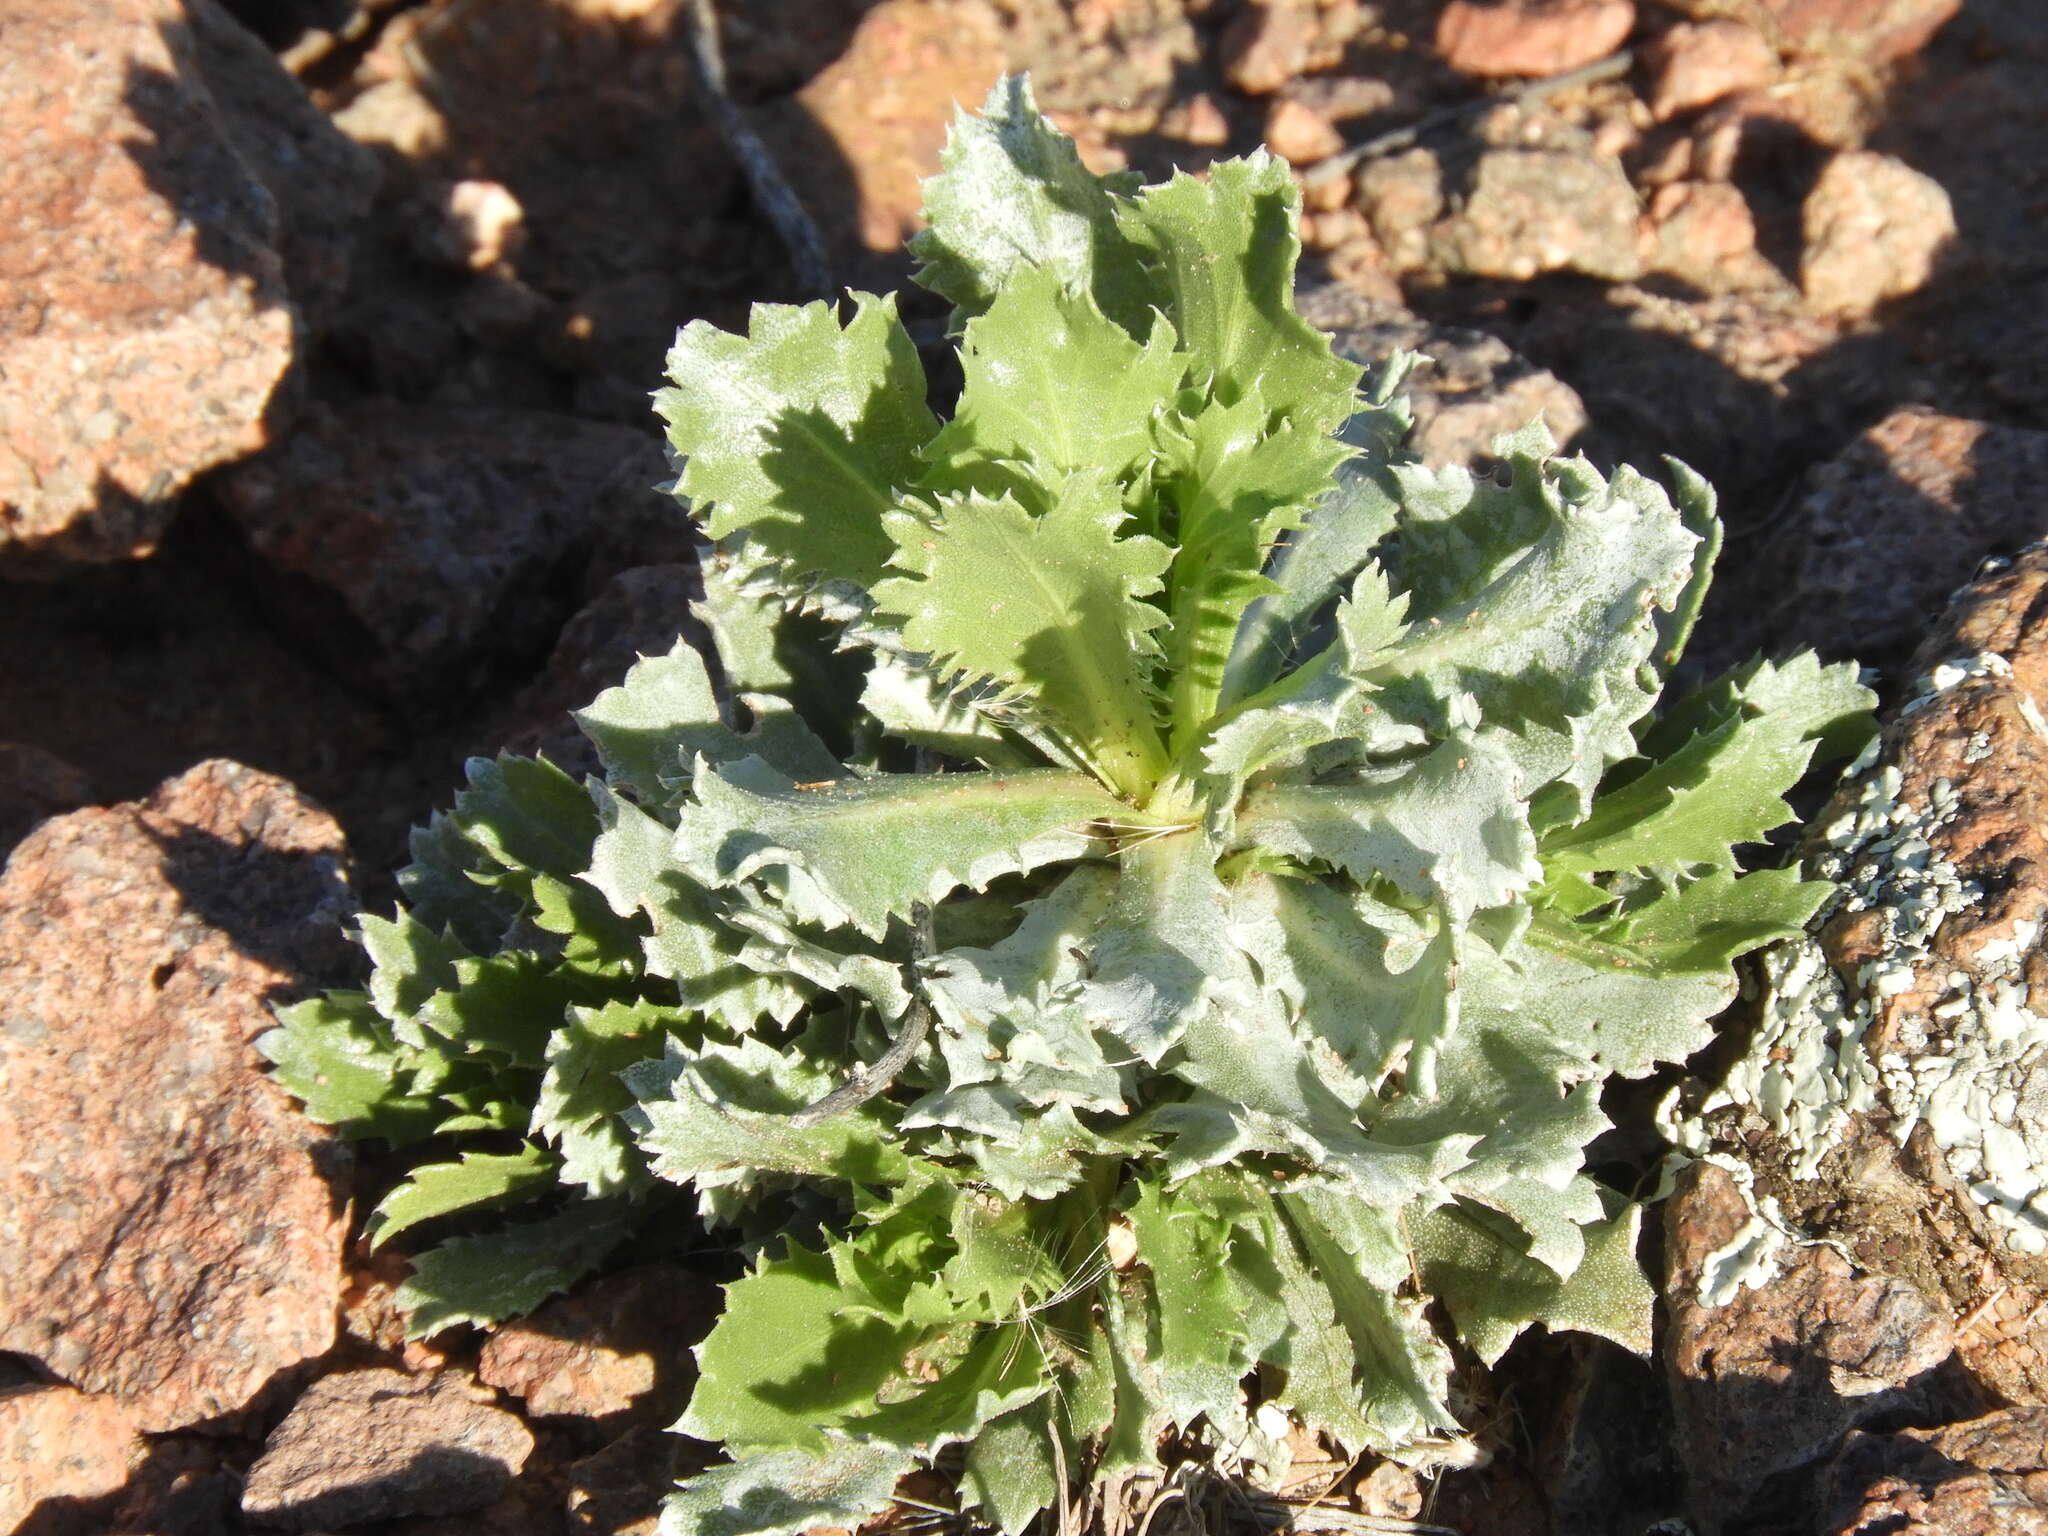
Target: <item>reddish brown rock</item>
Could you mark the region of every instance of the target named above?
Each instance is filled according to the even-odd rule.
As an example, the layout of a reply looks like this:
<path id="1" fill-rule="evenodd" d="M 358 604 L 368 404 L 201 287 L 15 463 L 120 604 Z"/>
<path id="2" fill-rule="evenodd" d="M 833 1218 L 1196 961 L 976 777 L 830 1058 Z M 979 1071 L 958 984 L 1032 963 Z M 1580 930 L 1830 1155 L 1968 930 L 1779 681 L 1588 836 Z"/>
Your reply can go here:
<path id="1" fill-rule="evenodd" d="M 1267 117 L 1264 136 L 1267 147 L 1274 153 L 1294 164 L 1307 165 L 1337 153 L 1344 147 L 1343 139 L 1329 119 L 1311 107 L 1297 100 L 1282 98 L 1275 102 Z"/>
<path id="2" fill-rule="evenodd" d="M 1616 163 L 1574 149 L 1494 148 L 1480 155 L 1458 208 L 1431 228 L 1425 240 L 1432 264 L 1448 273 L 1524 281 L 1554 271 L 1572 271 L 1612 281 L 1631 279 L 1641 271 L 1637 245 L 1638 209 L 1634 191 Z"/>
<path id="3" fill-rule="evenodd" d="M 1988 554 L 2013 551 L 2048 532 L 2038 488 L 2048 477 L 2048 435 L 1960 419 L 1909 407 L 1885 418 L 1811 476 L 1806 496 L 1775 541 L 1757 556 L 1758 567 L 1772 574 L 1768 635 L 1777 646 L 1817 646 L 1829 654 L 1881 661 L 1913 647 L 1950 594 Z"/>
<path id="4" fill-rule="evenodd" d="M 1820 1529 L 1828 1536 L 2048 1536 L 2048 1408 L 2005 1409 L 1974 1420 L 1933 1429 L 1906 1429 L 1887 1435 L 1858 1432 L 1850 1437 L 1830 1471 L 1830 1499 Z"/>
<path id="5" fill-rule="evenodd" d="M 1541 417 L 1560 444 L 1568 444 L 1587 427 L 1587 409 L 1569 385 L 1515 353 L 1500 339 L 1473 331 L 1429 324 L 1398 308 L 1373 304 L 1347 284 L 1329 283 L 1305 291 L 1299 300 L 1302 315 L 1330 334 L 1334 348 L 1355 361 L 1374 367 L 1396 349 L 1414 351 L 1423 357 L 1410 380 L 1409 396 L 1415 422 L 1409 445 L 1429 466 L 1468 465 L 1489 457 L 1494 439 Z"/>
<path id="6" fill-rule="evenodd" d="M 679 1414 L 695 1377 L 693 1350 L 717 1312 L 716 1300 L 707 1284 L 675 1265 L 649 1265 L 604 1277 L 496 1331 L 485 1345 L 477 1370 L 481 1380 L 523 1400 L 529 1415 L 585 1417 L 622 1425 L 633 1421 L 665 1426 Z"/>
<path id="7" fill-rule="evenodd" d="M 473 750 L 491 756 L 500 750 L 545 757 L 579 778 L 602 771 L 594 749 L 570 716 L 617 682 L 640 656 L 666 653 L 685 630 L 693 628 L 688 606 L 702 590 L 694 564 L 670 563 L 624 571 L 566 624 L 546 667 L 486 730 Z"/>
<path id="8" fill-rule="evenodd" d="M 148 1454 L 148 1446 L 137 1431 L 135 1411 L 113 1399 L 81 1393 L 69 1387 L 32 1387 L 0 1394 L 0 1525 L 10 1530 L 26 1529 L 29 1516 L 48 1500 L 93 1500 L 119 1491 Z"/>
<path id="9" fill-rule="evenodd" d="M 1845 151 L 1834 156 L 1808 195 L 1802 210 L 1804 248 L 1801 257 L 1801 284 L 1810 306 L 1830 314 L 1861 315 L 1887 300 L 1916 291 L 1926 283 L 1957 231 L 1953 210 L 1941 183 L 1889 156 L 1869 151 Z"/>
<path id="10" fill-rule="evenodd" d="M 374 157 L 337 129 L 260 40 L 212 0 L 184 0 L 204 81 L 238 155 L 276 201 L 279 224 L 277 248 L 294 308 L 310 331 L 323 331 L 345 296 L 359 224 L 370 207 L 380 176 Z"/>
<path id="11" fill-rule="evenodd" d="M 1762 8 L 1770 15 L 1788 43 L 1807 53 L 1859 59 L 1876 65 L 1894 62 L 1920 50 L 1961 8 L 1963 0 L 1762 0 Z"/>
<path id="12" fill-rule="evenodd" d="M 218 760 L 195 767 L 141 803 L 81 811 L 43 823 L 17 848 L 0 883 L 0 1122 L 0 1348 L 28 1355 L 79 1389 L 116 1398 L 150 1431 L 232 1415 L 273 1379 L 333 1344 L 347 1197 L 331 1179 L 338 1149 L 261 1070 L 248 1042 L 270 1025 L 269 999 L 334 972 L 344 956 L 339 924 L 351 905 L 335 823 L 278 778 Z"/>
<path id="13" fill-rule="evenodd" d="M 96 794 L 87 774 L 56 754 L 27 743 L 0 740 L 0 859 L 37 824 L 51 816 L 92 803 Z"/>
<path id="14" fill-rule="evenodd" d="M 1298 0 L 1255 0 L 1238 11 L 1219 41 L 1219 56 L 1225 79 L 1234 88 L 1249 95 L 1268 95 L 1278 91 L 1308 66 L 1319 39 L 1319 27 L 1313 7 Z"/>
<path id="15" fill-rule="evenodd" d="M 1758 250 L 1756 225 L 1742 191 L 1730 182 L 1678 182 L 1659 187 L 1650 199 L 1642 220 L 1644 266 L 1679 277 L 1707 292 L 1770 286 L 1783 280 Z"/>
<path id="16" fill-rule="evenodd" d="M 282 582 L 280 612 L 347 677 L 408 704 L 429 704 L 470 687 L 506 656 L 542 649 L 564 615 L 554 588 L 577 553 L 610 521 L 681 520 L 680 509 L 652 486 L 668 477 L 665 456 L 652 438 L 625 427 L 518 411 L 431 409 L 372 400 L 340 409 L 317 408 L 285 444 L 217 475 L 211 486 Z"/>
<path id="17" fill-rule="evenodd" d="M 1435 38 L 1437 50 L 1455 71 L 1481 77 L 1538 77 L 1570 71 L 1607 56 L 1624 42 L 1635 24 L 1634 0 L 1503 0 L 1499 3 L 1482 3 L 1478 0 L 1450 0 L 1439 14 Z"/>
<path id="18" fill-rule="evenodd" d="M 322 1378 L 302 1396 L 266 1442 L 262 1456 L 251 1466 L 242 1500 L 243 1513 L 261 1524 L 304 1531 L 351 1526 L 405 1516 L 451 1514 L 480 1509 L 504 1494 L 535 1448 L 532 1434 L 516 1416 L 490 1404 L 490 1394 L 457 1370 L 417 1377 L 384 1368 L 343 1372 Z"/>
<path id="19" fill-rule="evenodd" d="M 1695 22 L 1681 22 L 1662 35 L 1648 52 L 1651 85 L 1649 99 L 1653 117 L 1662 122 L 1740 91 L 1760 89 L 1772 83 L 1778 72 L 1778 54 L 1758 31 L 1744 23 L 1722 17 Z"/>
<path id="20" fill-rule="evenodd" d="M 568 1467 L 567 1525 L 569 1536 L 654 1536 L 661 1503 L 676 1482 L 678 1437 L 645 1425 L 634 1427 L 604 1449 Z"/>
<path id="21" fill-rule="evenodd" d="M 0 560 L 125 558 L 154 548 L 177 493 L 198 471 L 261 447 L 273 432 L 292 355 L 294 317 L 288 302 L 275 201 L 243 160 L 202 78 L 198 50 L 177 0 L 38 0 L 13 9 L 0 65 Z"/>
<path id="22" fill-rule="evenodd" d="M 939 153 L 957 108 L 978 108 L 1005 66 L 996 13 L 981 0 L 885 0 L 863 18 L 842 56 L 784 104 L 763 114 L 770 141 L 810 207 L 839 227 L 825 232 L 873 252 L 894 254 L 921 223 L 921 181 L 939 171 Z M 804 149 L 821 131 L 830 146 L 823 159 Z M 841 189 L 850 175 L 853 195 L 850 208 Z"/>
<path id="23" fill-rule="evenodd" d="M 1712 1531 L 1740 1518 L 1773 1477 L 1809 1467 L 1831 1453 L 1847 1431 L 1884 1415 L 1937 1414 L 1954 1392 L 1938 1371 L 1954 1352 L 1954 1331 L 1947 1315 L 1908 1283 L 1859 1270 L 1832 1247 L 1816 1246 L 1785 1251 L 1778 1272 L 1756 1287 L 1742 1286 L 1722 1305 L 1709 1305 L 1701 1296 L 1704 1273 L 1753 1218 L 1734 1178 L 1717 1166 L 1699 1162 L 1685 1172 L 1666 1210 L 1668 1332 L 1664 1345 L 1692 1509 Z"/>

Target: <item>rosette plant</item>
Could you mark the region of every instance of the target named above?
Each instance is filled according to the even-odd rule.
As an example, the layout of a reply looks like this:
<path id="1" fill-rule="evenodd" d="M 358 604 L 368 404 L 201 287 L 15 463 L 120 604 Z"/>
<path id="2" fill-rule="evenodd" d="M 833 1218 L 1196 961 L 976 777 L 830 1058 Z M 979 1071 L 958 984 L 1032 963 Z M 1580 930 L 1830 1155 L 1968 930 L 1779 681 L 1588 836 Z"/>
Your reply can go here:
<path id="1" fill-rule="evenodd" d="M 681 1428 L 730 1454 L 675 1495 L 664 1530 L 731 1533 L 854 1524 L 888 1506 L 899 1474 L 943 1457 L 970 1508 L 1009 1533 L 1178 1449 L 1257 1465 L 1296 1427 L 1342 1451 L 1428 1458 L 1460 1433 L 1446 1397 L 1458 1344 L 1489 1363 L 1532 1321 L 1646 1347 L 1651 1296 L 1634 1259 L 1638 1210 L 1584 1171 L 1604 1087 L 1700 1048 L 1743 951 L 1801 928 L 1826 888 L 1736 858 L 1791 815 L 1783 799 L 1819 750 L 1852 747 L 1870 701 L 1851 668 L 1758 663 L 1659 711 L 1718 543 L 1708 487 L 1674 463 L 1671 486 L 1556 455 L 1540 425 L 1500 442 L 1497 474 L 1425 468 L 1404 453 L 1403 358 L 1362 379 L 1293 309 L 1296 197 L 1285 165 L 1262 154 L 1153 186 L 1091 175 L 1014 79 L 956 127 L 916 242 L 920 281 L 954 304 L 964 388 L 948 421 L 933 415 L 918 352 L 887 298 L 757 308 L 746 336 L 685 327 L 658 400 L 706 549 L 700 644 L 646 659 L 580 715 L 606 773 L 584 786 L 540 761 L 478 762 L 453 814 L 420 833 L 399 916 L 364 920 L 371 986 L 294 1009 L 265 1045 L 314 1112 L 365 1134 L 469 1139 L 465 1156 L 422 1166 L 378 1210 L 380 1234 L 472 1205 L 543 1195 L 548 1214 L 424 1254 L 407 1294 L 420 1330 L 527 1308 L 596 1262 L 678 1185 L 743 1254 Z"/>

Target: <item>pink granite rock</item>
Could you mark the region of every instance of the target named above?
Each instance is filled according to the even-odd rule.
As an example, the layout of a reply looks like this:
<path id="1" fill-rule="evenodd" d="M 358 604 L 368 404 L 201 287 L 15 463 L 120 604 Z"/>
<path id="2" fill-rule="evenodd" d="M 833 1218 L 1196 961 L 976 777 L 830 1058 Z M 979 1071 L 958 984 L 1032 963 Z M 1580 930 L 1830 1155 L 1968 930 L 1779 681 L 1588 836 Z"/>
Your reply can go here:
<path id="1" fill-rule="evenodd" d="M 262 1455 L 250 1470 L 242 1502 L 243 1512 L 264 1525 L 309 1531 L 414 1515 L 452 1514 L 481 1509 L 505 1492 L 534 1449 L 534 1437 L 517 1416 L 491 1404 L 491 1394 L 457 1370 L 416 1377 L 386 1368 L 339 1372 L 313 1384 L 269 1437 Z"/>
<path id="2" fill-rule="evenodd" d="M 93 1500 L 120 1490 L 149 1451 L 137 1431 L 134 1410 L 112 1399 L 61 1387 L 36 1387 L 0 1394 L 0 1526 L 19 1530 L 49 1500 Z"/>
<path id="3" fill-rule="evenodd" d="M 1807 197 L 1802 212 L 1804 244 L 1800 266 L 1800 283 L 1810 305 L 1826 314 L 1863 315 L 1884 301 L 1914 292 L 1926 284 L 1958 230 L 1948 195 L 1938 181 L 1890 156 L 1870 151 L 1847 151 L 1834 155 Z"/>
<path id="4" fill-rule="evenodd" d="M 1725 17 L 1676 24 L 1648 51 L 1652 82 L 1649 100 L 1653 116 L 1661 122 L 1738 92 L 1767 87 L 1777 75 L 1778 55 L 1765 38 L 1751 26 Z"/>
<path id="5" fill-rule="evenodd" d="M 480 1379 L 523 1400 L 529 1415 L 586 1417 L 622 1424 L 630 1421 L 666 1425 L 680 1412 L 696 1373 L 692 1348 L 717 1314 L 716 1298 L 703 1280 L 673 1264 L 646 1265 L 598 1280 L 498 1329 L 485 1345 L 478 1369 Z"/>
<path id="6" fill-rule="evenodd" d="M 11 8 L 0 64 L 0 559 L 14 565 L 29 557 L 116 559 L 149 552 L 168 521 L 173 497 L 198 471 L 261 447 L 271 436 L 292 354 L 295 317 L 288 301 L 275 200 L 242 158 L 202 75 L 197 46 L 177 0 L 34 0 Z"/>
<path id="7" fill-rule="evenodd" d="M 339 1148 L 263 1072 L 248 1043 L 269 1024 L 268 999 L 334 969 L 342 954 L 339 922 L 351 905 L 336 824 L 281 780 L 235 763 L 214 760 L 191 769 L 142 802 L 80 811 L 42 823 L 13 853 L 0 888 L 0 1198 L 0 1348 L 31 1356 L 72 1386 L 116 1399 L 147 1432 L 233 1415 L 275 1377 L 324 1352 L 335 1338 L 347 1196 L 333 1178 Z"/>
<path id="8" fill-rule="evenodd" d="M 1483 77 L 1545 76 L 1577 69 L 1618 49 L 1635 26 L 1634 0 L 1507 0 L 1503 3 L 1478 3 L 1474 0 L 1450 0 L 1439 14 L 1435 44 L 1447 63 L 1461 73 Z"/>
<path id="9" fill-rule="evenodd" d="M 284 444 L 215 475 L 210 485 L 279 578 L 281 618 L 349 680 L 409 704 L 428 705 L 464 691 L 512 656 L 546 649 L 568 606 L 556 592 L 584 549 L 610 524 L 642 517 L 681 524 L 683 512 L 652 486 L 669 475 L 657 441 L 630 428 L 548 413 L 424 407 L 374 400 L 339 408 L 318 407 Z"/>

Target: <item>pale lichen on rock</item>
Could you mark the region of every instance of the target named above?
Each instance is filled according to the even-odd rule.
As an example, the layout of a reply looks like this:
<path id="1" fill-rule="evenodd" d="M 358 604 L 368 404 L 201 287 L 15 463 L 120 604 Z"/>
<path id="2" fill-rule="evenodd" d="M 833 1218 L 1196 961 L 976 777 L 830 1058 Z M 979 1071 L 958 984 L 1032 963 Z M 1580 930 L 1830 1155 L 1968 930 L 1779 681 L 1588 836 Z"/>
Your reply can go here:
<path id="1" fill-rule="evenodd" d="M 1876 1114 L 1900 1146 L 1925 1124 L 1951 1176 L 2025 1254 L 2048 1252 L 2048 1020 L 2031 1007 L 2023 966 L 2042 930 L 2039 922 L 2020 917 L 1969 949 L 1941 942 L 1946 920 L 1983 904 L 1984 889 L 1945 854 L 1965 803 L 1955 784 L 1943 776 L 1909 787 L 1906 773 L 1872 745 L 1813 834 L 1808 860 L 1813 873 L 1836 882 L 1841 893 L 1812 936 L 1786 942 L 1764 955 L 1757 1036 L 1701 1111 L 1747 1107 L 1761 1115 L 1789 1151 L 1791 1176 L 1811 1179 L 1857 1115 Z M 1900 717 L 1903 725 L 1963 691 L 1992 687 L 2013 692 L 2011 663 L 1989 650 L 1935 666 Z M 1987 732 L 1970 730 L 1958 751 L 1973 766 L 1993 756 Z M 2017 706 L 2027 726 L 2040 733 L 2038 707 L 2020 691 Z"/>

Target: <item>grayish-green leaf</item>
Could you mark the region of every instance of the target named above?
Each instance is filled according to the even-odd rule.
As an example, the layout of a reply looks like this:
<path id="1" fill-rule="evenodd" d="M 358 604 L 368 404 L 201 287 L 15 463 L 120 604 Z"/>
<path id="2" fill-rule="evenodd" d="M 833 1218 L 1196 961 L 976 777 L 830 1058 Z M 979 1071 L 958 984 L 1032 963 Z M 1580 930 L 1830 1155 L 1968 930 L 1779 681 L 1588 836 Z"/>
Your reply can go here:
<path id="1" fill-rule="evenodd" d="M 1280 784 L 1252 790 L 1237 827 L 1244 843 L 1330 863 L 1362 882 L 1384 877 L 1409 896 L 1437 900 L 1460 923 L 1478 909 L 1507 902 L 1542 877 L 1513 756 L 1497 735 L 1459 733 L 1413 764 L 1362 773 L 1354 783 L 1333 785 Z"/>
<path id="2" fill-rule="evenodd" d="M 786 1450 L 744 1455 L 733 1463 L 712 1468 L 687 1479 L 665 1503 L 658 1526 L 659 1536 L 795 1536 L 825 1526 L 854 1530 L 889 1509 L 898 1480 L 916 1466 L 915 1455 L 894 1447 L 850 1441 L 834 1436 L 822 1451 Z"/>
<path id="3" fill-rule="evenodd" d="M 1083 166 L 1074 145 L 1039 114 L 1027 78 L 1013 75 L 997 82 L 978 117 L 960 113 L 941 157 L 942 172 L 924 185 L 927 226 L 909 245 L 920 264 L 917 281 L 952 301 L 964 315 L 981 314 L 1018 274 L 1037 267 L 1054 273 L 1070 290 L 1091 292 L 1101 309 L 1135 335 L 1147 333 L 1157 292 L 1116 221 L 1117 185 L 1097 178 Z"/>
<path id="4" fill-rule="evenodd" d="M 394 1300 L 407 1317 L 407 1337 L 420 1339 L 461 1323 L 485 1327 L 532 1310 L 597 1267 L 630 1231 L 630 1224 L 620 1206 L 609 1202 L 575 1202 L 551 1217 L 514 1224 L 479 1236 L 453 1238 L 412 1259 L 412 1273 L 395 1294 Z"/>
<path id="5" fill-rule="evenodd" d="M 962 884 L 979 889 L 999 875 L 1084 856 L 1094 849 L 1089 823 L 1126 812 L 1121 803 L 1079 774 L 1053 770 L 945 775 L 888 775 L 811 784 L 795 784 L 756 758 L 700 771 L 695 782 L 698 801 L 682 810 L 675 846 L 685 866 L 710 871 L 722 882 L 738 882 L 764 869 L 793 866 L 811 877 L 861 931 L 879 940 L 892 917 L 905 917 L 916 903 L 935 901 Z"/>
<path id="6" fill-rule="evenodd" d="M 1649 1353 L 1654 1295 L 1634 1258 L 1642 1208 L 1631 1203 L 1618 1216 L 1586 1227 L 1583 1261 L 1566 1279 L 1526 1255 L 1499 1231 L 1498 1218 L 1463 1204 L 1410 1215 L 1408 1225 L 1425 1285 L 1445 1301 L 1466 1343 L 1488 1364 L 1495 1362 L 1528 1323 L 1596 1334 L 1643 1355 Z"/>
<path id="7" fill-rule="evenodd" d="M 855 294 L 853 318 L 842 328 L 830 304 L 756 305 L 745 338 L 694 320 L 679 333 L 666 363 L 672 384 L 655 396 L 674 448 L 686 457 L 678 487 L 707 518 L 714 539 L 744 528 L 759 549 L 802 573 L 871 586 L 891 553 L 880 518 L 918 473 L 918 452 L 936 432 L 915 347 L 897 319 L 894 299 Z"/>

